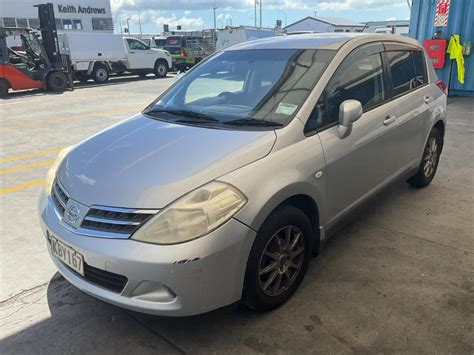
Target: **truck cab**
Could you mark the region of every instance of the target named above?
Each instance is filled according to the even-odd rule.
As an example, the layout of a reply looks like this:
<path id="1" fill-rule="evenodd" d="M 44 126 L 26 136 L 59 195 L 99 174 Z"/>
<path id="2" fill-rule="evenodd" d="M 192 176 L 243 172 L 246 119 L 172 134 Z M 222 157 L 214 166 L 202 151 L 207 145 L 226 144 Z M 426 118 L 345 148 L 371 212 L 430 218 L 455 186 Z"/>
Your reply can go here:
<path id="1" fill-rule="evenodd" d="M 124 42 L 125 48 L 127 53 L 128 65 L 127 69 L 131 70 L 135 70 L 153 68 L 157 59 L 159 59 L 167 56 L 170 57 L 169 52 L 156 48 L 152 48 L 146 44 L 142 41 L 135 38 L 125 37 Z M 169 64 L 168 68 L 172 66 Z"/>

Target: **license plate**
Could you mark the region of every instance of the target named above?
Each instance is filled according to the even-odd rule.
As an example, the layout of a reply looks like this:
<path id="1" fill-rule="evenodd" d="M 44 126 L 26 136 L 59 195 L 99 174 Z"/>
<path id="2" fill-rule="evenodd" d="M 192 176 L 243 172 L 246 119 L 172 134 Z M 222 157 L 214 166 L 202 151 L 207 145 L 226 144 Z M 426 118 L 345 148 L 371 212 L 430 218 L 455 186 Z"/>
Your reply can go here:
<path id="1" fill-rule="evenodd" d="M 72 269 L 84 277 L 84 259 L 82 255 L 69 246 L 60 241 L 50 234 L 49 235 L 49 239 L 51 247 L 52 254 Z"/>

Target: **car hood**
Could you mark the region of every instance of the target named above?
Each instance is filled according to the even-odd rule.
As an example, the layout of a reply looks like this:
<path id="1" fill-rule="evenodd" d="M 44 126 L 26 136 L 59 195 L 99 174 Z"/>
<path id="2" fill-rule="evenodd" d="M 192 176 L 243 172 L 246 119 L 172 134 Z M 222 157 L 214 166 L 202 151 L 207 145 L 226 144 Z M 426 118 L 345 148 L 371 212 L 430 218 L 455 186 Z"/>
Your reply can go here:
<path id="1" fill-rule="evenodd" d="M 109 128 L 84 141 L 73 149 L 62 162 L 57 177 L 72 199 L 89 206 L 96 205 L 129 208 L 162 208 L 189 191 L 240 167 L 262 158 L 270 152 L 276 139 L 275 131 L 240 131 L 205 128 L 168 123 L 139 115 Z"/>

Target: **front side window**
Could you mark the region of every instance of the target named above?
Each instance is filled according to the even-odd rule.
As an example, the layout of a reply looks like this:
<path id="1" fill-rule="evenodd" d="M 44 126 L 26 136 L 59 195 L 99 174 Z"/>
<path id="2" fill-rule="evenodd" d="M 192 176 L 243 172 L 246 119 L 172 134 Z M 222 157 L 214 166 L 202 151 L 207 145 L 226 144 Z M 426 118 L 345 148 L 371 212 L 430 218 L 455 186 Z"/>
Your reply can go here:
<path id="1" fill-rule="evenodd" d="M 307 124 L 306 131 L 311 131 L 337 122 L 339 117 L 339 107 L 342 102 L 346 100 L 352 99 L 360 101 L 365 112 L 385 101 L 387 97 L 384 86 L 384 77 L 381 53 L 367 54 L 362 50 L 347 57 L 339 67 L 329 82 L 319 100 Z"/>
<path id="2" fill-rule="evenodd" d="M 133 50 L 146 50 L 147 48 L 147 46 L 142 42 L 137 40 L 131 39 L 127 39 L 128 44 L 130 49 Z"/>
<path id="3" fill-rule="evenodd" d="M 276 127 L 283 126 L 290 122 L 310 93 L 334 55 L 335 51 L 325 50 L 269 49 L 260 50 L 238 50 L 221 52 L 201 64 L 185 76 L 144 112 L 159 119 L 178 122 L 192 118 L 195 124 L 203 123 L 222 126 L 226 128 L 239 127 Z"/>

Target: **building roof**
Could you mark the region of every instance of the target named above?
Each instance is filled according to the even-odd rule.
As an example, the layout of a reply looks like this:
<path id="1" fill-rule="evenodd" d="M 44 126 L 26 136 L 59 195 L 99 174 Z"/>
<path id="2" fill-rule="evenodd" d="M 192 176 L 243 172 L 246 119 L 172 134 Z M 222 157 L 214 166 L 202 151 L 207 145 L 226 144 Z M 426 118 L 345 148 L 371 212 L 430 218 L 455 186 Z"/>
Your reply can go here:
<path id="1" fill-rule="evenodd" d="M 310 19 L 316 21 L 323 22 L 332 25 L 336 27 L 340 26 L 349 27 L 364 27 L 365 24 L 360 23 L 349 20 L 342 18 L 334 17 L 312 16 L 308 16 L 287 26 L 284 28 L 288 28 L 292 26 L 305 20 Z"/>
<path id="2" fill-rule="evenodd" d="M 366 24 L 367 27 L 376 26 L 409 26 L 410 22 L 409 20 L 388 20 L 384 21 L 368 21 Z"/>

